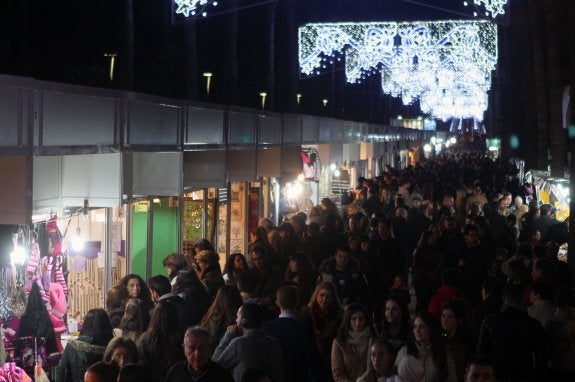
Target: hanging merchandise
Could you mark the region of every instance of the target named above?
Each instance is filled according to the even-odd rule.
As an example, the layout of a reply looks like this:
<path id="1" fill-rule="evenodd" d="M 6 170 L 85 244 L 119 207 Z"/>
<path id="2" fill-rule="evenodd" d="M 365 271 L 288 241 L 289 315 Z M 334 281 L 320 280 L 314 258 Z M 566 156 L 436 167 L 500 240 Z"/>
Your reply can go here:
<path id="1" fill-rule="evenodd" d="M 32 380 L 24 370 L 19 367 L 13 362 L 7 362 L 0 367 L 0 382 L 32 382 Z"/>

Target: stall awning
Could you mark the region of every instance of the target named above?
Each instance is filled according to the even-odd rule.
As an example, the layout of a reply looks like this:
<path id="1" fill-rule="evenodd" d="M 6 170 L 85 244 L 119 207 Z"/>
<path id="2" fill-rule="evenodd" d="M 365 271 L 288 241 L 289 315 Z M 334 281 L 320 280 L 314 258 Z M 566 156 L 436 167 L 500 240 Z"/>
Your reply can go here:
<path id="1" fill-rule="evenodd" d="M 34 210 L 45 208 L 55 209 L 60 206 L 83 206 L 86 199 L 90 207 L 117 207 L 121 205 L 122 157 L 118 152 L 110 154 L 69 155 L 61 156 L 46 156 L 34 157 L 33 166 L 33 181 L 34 189 L 33 200 Z"/>
<path id="2" fill-rule="evenodd" d="M 292 174 L 298 174 L 303 171 L 301 155 L 301 147 L 299 146 L 283 147 L 281 150 L 281 171 L 282 175 L 287 173 Z"/>
<path id="3" fill-rule="evenodd" d="M 31 163 L 30 159 L 26 157 L 0 157 L 0 183 L 3 185 L 0 189 L 0 224 L 8 224 L 12 225 L 19 224 L 29 224 L 31 220 L 31 173 L 30 169 Z"/>
<path id="4" fill-rule="evenodd" d="M 120 153 L 112 153 L 110 154 L 74 155 L 66 155 L 61 157 L 61 197 L 63 206 L 83 206 L 84 200 L 88 200 L 89 206 L 94 207 L 119 207 L 121 203 L 122 158 Z"/>
<path id="5" fill-rule="evenodd" d="M 257 150 L 253 149 L 249 149 L 245 150 L 227 150 L 227 180 L 231 182 L 254 181 L 257 177 L 256 171 L 257 169 L 256 154 Z"/>
<path id="6" fill-rule="evenodd" d="M 124 167 L 124 194 L 132 196 L 176 196 L 180 194 L 183 182 L 183 154 L 180 152 L 156 152 L 152 153 L 144 152 L 139 152 L 135 153 L 124 153 L 123 159 Z"/>
<path id="7" fill-rule="evenodd" d="M 281 173 L 281 156 L 282 150 L 278 148 L 271 149 L 261 149 L 257 150 L 257 177 L 279 177 Z"/>
<path id="8" fill-rule="evenodd" d="M 184 164 L 183 168 L 184 178 L 184 189 L 197 189 L 211 187 L 225 187 L 226 183 L 226 150 L 205 150 L 203 151 L 189 151 L 184 153 Z"/>

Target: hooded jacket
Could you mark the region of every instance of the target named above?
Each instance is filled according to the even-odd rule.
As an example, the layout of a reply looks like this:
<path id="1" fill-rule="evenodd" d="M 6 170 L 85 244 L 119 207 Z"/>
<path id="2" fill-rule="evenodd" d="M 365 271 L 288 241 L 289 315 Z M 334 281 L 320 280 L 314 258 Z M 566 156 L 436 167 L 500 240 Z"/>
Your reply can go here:
<path id="1" fill-rule="evenodd" d="M 58 366 L 57 367 L 54 382 L 83 382 L 85 373 L 88 367 L 97 362 L 102 360 L 106 347 L 93 344 L 93 338 L 90 336 L 85 336 L 81 335 L 77 340 L 71 340 L 66 347 Z"/>

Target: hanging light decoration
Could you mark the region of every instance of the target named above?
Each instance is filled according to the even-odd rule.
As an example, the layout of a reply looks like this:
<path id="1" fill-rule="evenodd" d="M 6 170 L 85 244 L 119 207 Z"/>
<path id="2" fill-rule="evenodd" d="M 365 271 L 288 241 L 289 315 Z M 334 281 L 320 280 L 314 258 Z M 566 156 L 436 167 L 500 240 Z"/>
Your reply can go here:
<path id="1" fill-rule="evenodd" d="M 344 56 L 346 79 L 349 83 L 357 83 L 377 72 L 381 73 L 382 92 L 401 99 L 405 106 L 419 100 L 422 112 L 446 121 L 453 117 L 483 119 L 483 114 L 487 107 L 487 93 L 491 87 L 491 73 L 495 68 L 497 60 L 497 31 L 494 23 L 484 20 L 464 21 L 361 23 L 342 23 L 308 24 L 299 28 L 299 60 L 301 72 L 308 75 L 317 74 L 319 69 L 326 67 L 326 62 Z"/>
<path id="2" fill-rule="evenodd" d="M 494 18 L 501 14 L 504 14 L 505 12 L 504 6 L 507 4 L 507 0 L 473 0 L 473 3 L 478 6 L 483 6 L 486 11 L 485 15 L 487 16 L 491 15 Z M 462 3 L 466 6 L 470 5 L 467 0 Z"/>
<path id="3" fill-rule="evenodd" d="M 174 2 L 177 6 L 175 13 L 177 14 L 181 14 L 187 18 L 187 17 L 200 15 L 204 17 L 208 15 L 206 9 L 209 5 L 215 6 L 219 5 L 217 1 L 207 0 L 174 0 Z"/>

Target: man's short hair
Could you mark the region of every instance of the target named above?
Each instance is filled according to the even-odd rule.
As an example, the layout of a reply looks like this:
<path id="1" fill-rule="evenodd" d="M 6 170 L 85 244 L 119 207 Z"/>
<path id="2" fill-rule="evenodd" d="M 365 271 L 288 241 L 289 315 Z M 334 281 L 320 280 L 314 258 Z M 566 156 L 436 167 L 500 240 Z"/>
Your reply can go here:
<path id="1" fill-rule="evenodd" d="M 471 232 L 479 232 L 479 228 L 474 224 L 466 224 L 463 229 L 463 235 L 467 235 L 468 234 Z"/>
<path id="2" fill-rule="evenodd" d="M 253 293 L 257 287 L 259 280 L 260 275 L 256 270 L 249 269 L 239 274 L 238 279 L 238 288 L 240 292 L 249 293 Z"/>
<path id="3" fill-rule="evenodd" d="M 479 353 L 472 356 L 467 363 L 465 371 L 465 373 L 467 373 L 472 365 L 482 366 L 487 367 L 491 367 L 495 372 L 495 364 L 492 358 L 484 354 Z"/>
<path id="4" fill-rule="evenodd" d="M 148 282 L 149 289 L 156 292 L 160 296 L 164 295 L 171 292 L 172 287 L 170 282 L 168 278 L 162 275 L 156 275 L 149 279 Z"/>
<path id="5" fill-rule="evenodd" d="M 90 372 L 95 376 L 96 380 L 101 382 L 116 381 L 117 378 L 120 371 L 119 367 L 114 363 L 97 362 L 92 365 L 88 368 L 86 372 Z"/>
<path id="6" fill-rule="evenodd" d="M 292 285 L 287 285 L 278 289 L 276 296 L 277 302 L 280 308 L 286 310 L 295 310 L 298 304 L 298 295 L 299 295 L 297 287 Z"/>
<path id="7" fill-rule="evenodd" d="M 247 329 L 260 329 L 263 322 L 263 310 L 261 306 L 255 303 L 246 303 L 241 306 L 240 310 L 241 314 L 240 323 L 239 321 L 241 327 Z"/>
<path id="8" fill-rule="evenodd" d="M 516 305 L 521 305 L 523 294 L 522 289 L 518 286 L 512 284 L 509 284 L 505 285 L 502 291 L 502 296 L 503 300 L 509 303 Z"/>
<path id="9" fill-rule="evenodd" d="M 189 337 L 203 338 L 208 340 L 210 347 L 212 344 L 212 340 L 210 332 L 205 328 L 201 326 L 197 325 L 196 326 L 190 327 L 186 330 L 184 337 L 184 340 Z"/>

